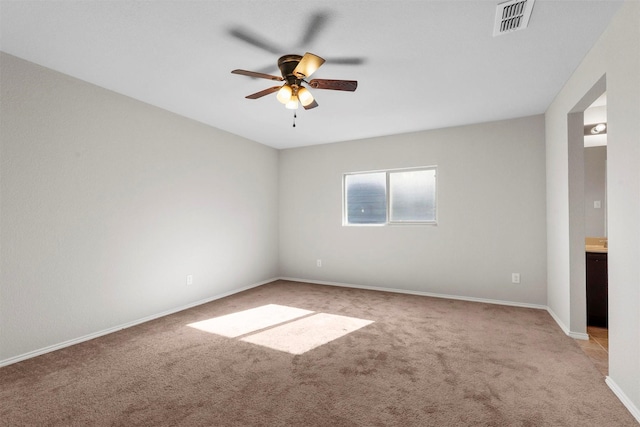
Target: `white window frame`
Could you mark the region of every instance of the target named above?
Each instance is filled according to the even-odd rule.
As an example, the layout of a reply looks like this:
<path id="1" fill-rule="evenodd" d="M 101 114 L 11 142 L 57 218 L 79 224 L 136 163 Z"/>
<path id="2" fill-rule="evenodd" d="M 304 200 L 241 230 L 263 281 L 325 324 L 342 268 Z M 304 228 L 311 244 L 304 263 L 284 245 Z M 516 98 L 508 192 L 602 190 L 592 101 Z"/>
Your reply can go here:
<path id="1" fill-rule="evenodd" d="M 350 227 L 375 227 L 411 225 L 437 225 L 438 217 L 438 169 L 437 165 L 428 166 L 375 170 L 354 172 L 344 173 L 342 179 L 342 225 Z M 424 170 L 433 170 L 435 174 L 435 211 L 433 220 L 415 221 L 393 221 L 390 219 L 391 209 L 390 174 L 397 172 L 423 171 Z M 347 176 L 366 174 L 371 174 L 373 173 L 385 173 L 386 218 L 384 223 L 369 224 L 348 223 L 348 204 L 346 186 Z"/>

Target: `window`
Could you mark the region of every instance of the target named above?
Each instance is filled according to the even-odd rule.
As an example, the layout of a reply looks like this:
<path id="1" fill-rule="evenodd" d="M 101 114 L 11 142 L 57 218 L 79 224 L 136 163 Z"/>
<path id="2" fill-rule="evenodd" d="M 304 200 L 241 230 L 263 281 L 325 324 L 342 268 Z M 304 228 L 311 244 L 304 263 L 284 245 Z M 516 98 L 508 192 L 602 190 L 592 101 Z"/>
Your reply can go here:
<path id="1" fill-rule="evenodd" d="M 343 225 L 372 225 L 425 223 L 436 224 L 436 167 L 419 168 L 345 174 L 343 179 L 344 191 L 344 202 Z"/>

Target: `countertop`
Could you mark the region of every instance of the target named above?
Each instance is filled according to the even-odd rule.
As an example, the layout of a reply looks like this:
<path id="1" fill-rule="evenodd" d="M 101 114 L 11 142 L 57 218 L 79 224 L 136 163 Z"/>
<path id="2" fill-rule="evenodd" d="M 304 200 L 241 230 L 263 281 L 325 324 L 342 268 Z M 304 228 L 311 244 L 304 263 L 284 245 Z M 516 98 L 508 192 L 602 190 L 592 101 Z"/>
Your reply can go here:
<path id="1" fill-rule="evenodd" d="M 600 253 L 608 253 L 608 241 L 607 237 L 585 237 L 585 252 Z"/>

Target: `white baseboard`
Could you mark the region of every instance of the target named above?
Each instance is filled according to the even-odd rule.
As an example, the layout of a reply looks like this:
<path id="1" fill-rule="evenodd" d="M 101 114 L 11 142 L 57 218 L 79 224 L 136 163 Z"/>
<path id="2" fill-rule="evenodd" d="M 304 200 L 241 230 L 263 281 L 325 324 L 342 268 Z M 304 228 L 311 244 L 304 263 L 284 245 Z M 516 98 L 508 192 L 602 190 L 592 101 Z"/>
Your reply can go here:
<path id="1" fill-rule="evenodd" d="M 585 340 L 589 341 L 589 335 L 586 333 L 574 332 L 569 329 L 553 311 L 551 308 L 547 307 L 546 308 L 548 312 L 557 324 L 558 324 L 565 334 L 572 338 L 576 339 Z"/>
<path id="2" fill-rule="evenodd" d="M 386 288 L 344 283 L 304 279 L 287 277 L 280 277 L 279 280 L 284 280 L 298 282 L 341 287 L 361 289 L 388 292 L 440 298 L 493 304 L 546 310 L 547 306 L 534 304 L 518 302 L 497 300 L 471 297 L 433 293 L 420 291 L 416 291 L 394 288 Z"/>
<path id="3" fill-rule="evenodd" d="M 640 424 L 640 409 L 636 406 L 633 403 L 629 398 L 615 382 L 611 377 L 607 376 L 605 380 L 606 383 L 613 392 L 634 417 Z"/>
<path id="4" fill-rule="evenodd" d="M 90 340 L 156 319 L 216 300 L 260 286 L 278 280 L 276 277 L 268 280 L 256 283 L 237 289 L 220 294 L 165 311 L 110 328 L 69 340 L 32 351 L 0 361 L 0 367 L 9 365 L 54 351 Z"/>
<path id="5" fill-rule="evenodd" d="M 502 305 L 546 310 L 560 327 L 566 335 L 572 338 L 583 340 L 589 340 L 589 335 L 586 333 L 572 332 L 548 306 L 527 303 L 498 300 L 452 295 L 417 291 L 412 291 L 395 288 L 385 288 L 335 282 L 322 281 L 305 279 L 286 277 L 280 277 L 279 280 L 284 280 L 325 285 L 371 290 L 434 297 L 439 298 L 452 299 L 501 305 Z"/>
<path id="6" fill-rule="evenodd" d="M 588 334 L 583 333 L 571 332 L 551 309 L 547 306 L 527 303 L 479 298 L 408 290 L 396 288 L 385 288 L 345 283 L 313 280 L 288 277 L 277 277 L 268 280 L 256 283 L 231 291 L 220 294 L 182 306 L 110 328 L 39 349 L 0 361 L 0 367 L 5 366 L 90 340 L 124 329 L 184 310 L 241 292 L 278 280 L 283 280 L 324 285 L 406 294 L 467 301 L 546 310 L 566 334 L 573 338 L 585 340 L 589 339 Z"/>
<path id="7" fill-rule="evenodd" d="M 572 332 L 549 307 L 541 305 L 517 302 L 451 295 L 417 291 L 413 291 L 395 288 L 384 288 L 352 284 L 285 277 L 279 277 L 256 283 L 175 308 L 130 322 L 60 343 L 49 346 L 0 361 L 0 367 L 9 365 L 96 338 L 175 313 L 219 299 L 239 293 L 277 280 L 281 280 L 360 289 L 442 298 L 502 305 L 546 310 L 567 336 L 574 338 L 588 340 L 588 334 Z M 613 392 L 640 424 L 640 411 L 611 377 L 607 376 L 605 382 Z"/>

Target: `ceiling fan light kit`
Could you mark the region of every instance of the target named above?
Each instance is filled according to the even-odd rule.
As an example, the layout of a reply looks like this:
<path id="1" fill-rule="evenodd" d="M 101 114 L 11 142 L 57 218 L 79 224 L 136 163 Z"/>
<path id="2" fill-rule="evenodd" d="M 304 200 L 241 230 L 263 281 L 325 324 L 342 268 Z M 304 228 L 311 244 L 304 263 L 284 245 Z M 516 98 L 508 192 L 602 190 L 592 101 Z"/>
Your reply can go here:
<path id="1" fill-rule="evenodd" d="M 285 83 L 278 91 L 277 96 L 277 100 L 282 103 L 285 104 L 291 99 L 292 95 L 292 91 L 291 87 L 286 84 Z"/>
<path id="2" fill-rule="evenodd" d="M 310 91 L 304 87 L 300 86 L 298 89 L 297 95 L 298 99 L 303 106 L 305 107 L 310 105 L 314 100 L 314 98 Z"/>
<path id="3" fill-rule="evenodd" d="M 298 103 L 298 99 L 296 96 L 292 96 L 290 100 L 285 104 L 285 108 L 293 110 L 297 110 L 299 102 Z"/>
<path id="4" fill-rule="evenodd" d="M 311 92 L 302 84 L 304 83 L 315 89 L 324 89 L 346 91 L 355 91 L 357 87 L 357 81 L 349 80 L 335 80 L 321 79 L 307 80 L 326 60 L 314 54 L 308 52 L 303 56 L 290 54 L 280 57 L 278 61 L 278 67 L 281 71 L 282 77 L 256 72 L 238 69 L 232 71 L 232 73 L 253 77 L 286 82 L 281 86 L 275 86 L 247 96 L 246 99 L 257 99 L 277 91 L 276 99 L 288 109 L 296 110 L 300 104 L 307 110 L 319 106 Z"/>

